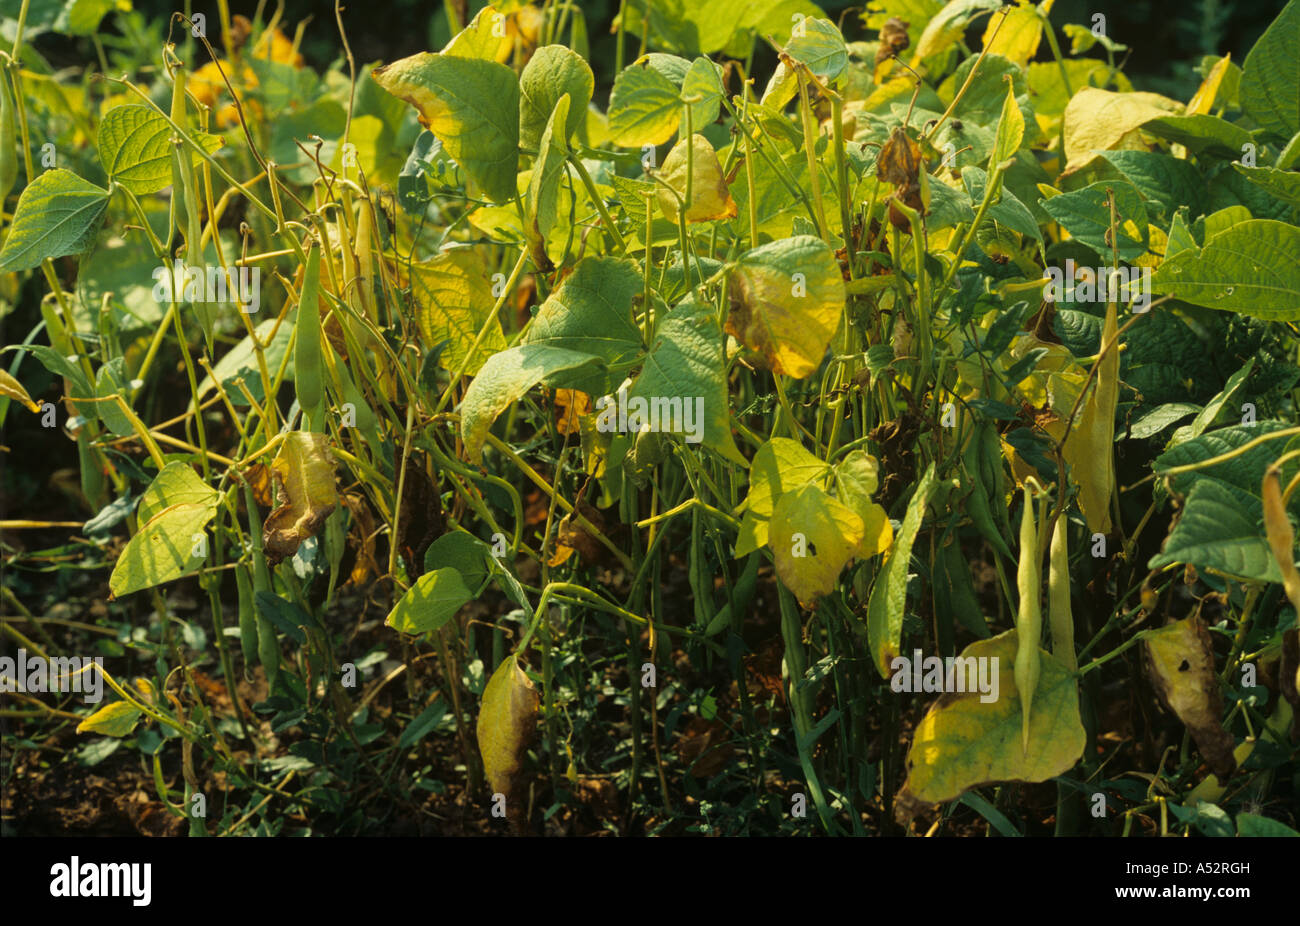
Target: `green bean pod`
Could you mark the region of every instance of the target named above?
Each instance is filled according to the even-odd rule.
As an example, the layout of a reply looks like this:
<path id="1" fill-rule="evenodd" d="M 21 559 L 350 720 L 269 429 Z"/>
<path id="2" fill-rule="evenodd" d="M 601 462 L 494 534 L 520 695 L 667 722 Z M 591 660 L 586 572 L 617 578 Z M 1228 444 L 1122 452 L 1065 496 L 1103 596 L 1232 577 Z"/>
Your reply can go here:
<path id="1" fill-rule="evenodd" d="M 12 190 L 16 182 L 18 170 L 18 151 L 15 114 L 15 103 L 9 85 L 9 79 L 6 73 L 0 72 L 0 202 L 4 201 Z"/>
<path id="2" fill-rule="evenodd" d="M 309 250 L 302 283 L 297 318 L 297 333 L 294 356 L 295 391 L 303 416 L 303 430 L 324 430 L 324 383 L 322 371 L 320 311 L 319 295 L 320 248 L 314 241 Z"/>
<path id="3" fill-rule="evenodd" d="M 235 570 L 238 596 L 238 614 L 241 651 L 244 662 L 245 679 L 250 679 L 251 669 L 258 657 L 258 633 L 256 611 L 252 586 L 252 580 L 245 566 L 237 565 Z"/>

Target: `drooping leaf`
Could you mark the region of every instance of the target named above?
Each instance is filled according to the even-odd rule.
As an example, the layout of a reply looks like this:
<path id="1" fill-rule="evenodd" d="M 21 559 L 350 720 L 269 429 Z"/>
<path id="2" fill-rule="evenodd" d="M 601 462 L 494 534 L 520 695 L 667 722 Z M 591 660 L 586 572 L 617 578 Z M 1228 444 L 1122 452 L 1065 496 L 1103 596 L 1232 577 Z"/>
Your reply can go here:
<path id="1" fill-rule="evenodd" d="M 273 564 L 296 553 L 301 542 L 319 531 L 339 500 L 335 477 L 335 464 L 327 434 L 301 431 L 287 432 L 270 468 L 275 478 L 277 507 L 267 516 L 263 526 L 263 543 L 268 562 Z"/>
<path id="2" fill-rule="evenodd" d="M 898 800 L 898 816 L 909 819 L 919 803 L 932 804 L 952 800 L 973 787 L 1004 781 L 1041 782 L 1067 772 L 1082 755 L 1087 739 L 1079 714 L 1078 686 L 1073 676 L 1058 659 L 1041 650 L 1041 673 L 1034 693 L 1028 751 L 1022 748 L 1021 706 L 1012 674 L 1018 643 L 1017 631 L 1011 630 L 989 639 L 974 642 L 963 650 L 960 660 L 989 660 L 990 672 L 996 667 L 996 697 L 986 702 L 979 690 L 971 691 L 969 670 L 975 663 L 957 663 L 957 672 L 967 666 L 965 691 L 941 694 L 916 729 L 908 755 L 908 779 Z"/>
<path id="3" fill-rule="evenodd" d="M 505 658 L 493 673 L 484 690 L 476 727 L 477 738 L 485 775 L 493 792 L 506 795 L 508 802 L 515 797 L 526 746 L 535 729 L 537 708 L 540 700 L 536 689 L 518 664 L 516 654 L 511 654 Z"/>
<path id="4" fill-rule="evenodd" d="M 515 73 L 504 65 L 481 59 L 421 53 L 373 70 L 371 75 L 386 91 L 416 106 L 421 123 L 439 138 L 448 151 L 491 200 L 502 204 L 515 197 L 519 136 L 519 86 Z"/>
<path id="5" fill-rule="evenodd" d="M 174 131 L 166 119 L 152 108 L 144 105 L 127 104 L 114 107 L 105 114 L 98 128 L 97 145 L 102 165 L 111 179 L 138 196 L 157 192 L 172 184 L 173 143 Z M 220 136 L 192 130 L 188 134 L 210 155 L 225 143 Z M 190 151 L 192 161 L 196 162 L 201 158 L 197 152 Z"/>
<path id="6" fill-rule="evenodd" d="M 42 405 L 34 401 L 20 382 L 7 371 L 0 368 L 0 396 L 16 400 L 35 413 L 41 412 Z"/>
<path id="7" fill-rule="evenodd" d="M 473 593 L 466 585 L 459 571 L 451 567 L 445 567 L 424 573 L 393 607 L 385 622 L 389 626 L 404 633 L 416 634 L 438 630 L 453 616 L 460 607 L 473 599 Z"/>
<path id="8" fill-rule="evenodd" d="M 658 204 L 665 217 L 672 222 L 677 223 L 681 203 L 685 203 L 689 192 L 690 199 L 685 215 L 687 223 L 733 218 L 737 213 L 737 207 L 728 190 L 722 167 L 712 146 L 703 136 L 696 134 L 678 142 L 665 159 L 659 174 L 662 185 L 656 185 Z"/>
<path id="9" fill-rule="evenodd" d="M 803 606 L 811 608 L 819 597 L 831 593 L 843 568 L 855 555 L 863 539 L 864 527 L 861 518 L 841 502 L 833 498 L 816 485 L 804 485 L 782 494 L 777 502 L 769 525 L 768 542 L 772 550 L 777 574 Z"/>
<path id="10" fill-rule="evenodd" d="M 474 463 L 479 461 L 489 428 L 501 413 L 534 386 L 557 374 L 584 369 L 604 369 L 600 358 L 590 353 L 561 347 L 548 343 L 529 343 L 494 354 L 486 361 L 468 388 L 460 408 L 462 437 L 467 458 Z"/>
<path id="11" fill-rule="evenodd" d="M 1161 698 L 1186 726 L 1214 774 L 1221 779 L 1227 778 L 1236 769 L 1234 754 L 1235 740 L 1222 724 L 1223 701 L 1215 668 L 1214 655 L 1208 631 L 1199 616 L 1192 616 L 1148 633 L 1144 641 L 1147 672 Z"/>
<path id="12" fill-rule="evenodd" d="M 730 271 L 728 281 L 730 308 L 725 329 L 747 346 L 760 352 L 775 372 L 802 379 L 812 374 L 819 366 L 844 311 L 846 292 L 839 265 L 830 246 L 816 237 L 801 235 L 763 245 L 742 255 Z"/>
<path id="13" fill-rule="evenodd" d="M 203 564 L 203 557 L 194 555 L 196 549 L 201 552 L 206 544 L 197 545 L 218 508 L 219 494 L 200 479 L 186 463 L 171 462 L 162 469 L 142 495 L 137 512 L 138 531 L 130 540 L 115 564 L 109 583 L 112 595 L 118 597 L 177 578 Z"/>
<path id="14" fill-rule="evenodd" d="M 1016 101 L 1013 85 L 1009 81 L 1005 101 L 997 127 L 994 146 L 989 165 L 990 171 L 1014 156 L 1024 138 L 1025 132 L 1025 120 Z M 1035 20 L 1038 14 L 1033 13 Z"/>
<path id="15" fill-rule="evenodd" d="M 412 294 L 417 309 L 416 322 L 425 344 L 431 346 L 447 341 L 447 346 L 439 358 L 439 364 L 450 370 L 458 370 L 467 360 L 466 373 L 476 375 L 489 357 L 507 347 L 499 322 L 494 321 L 471 358 L 470 351 L 488 319 L 496 302 L 481 260 L 471 248 L 452 248 L 441 252 L 431 259 L 410 265 Z"/>
<path id="16" fill-rule="evenodd" d="M 867 614 L 867 636 L 872 657 L 882 678 L 890 678 L 892 660 L 899 655 L 912 547 L 922 522 L 929 499 L 935 483 L 935 469 L 932 463 L 916 486 L 895 542 L 886 555 L 869 596 Z"/>
<path id="17" fill-rule="evenodd" d="M 22 192 L 0 254 L 0 273 L 33 269 L 46 259 L 82 253 L 90 247 L 109 199 L 107 191 L 62 168 L 53 168 L 39 175 Z"/>
<path id="18" fill-rule="evenodd" d="M 682 398 L 683 415 L 698 399 L 702 418 L 693 424 L 698 433 L 692 436 L 725 458 L 741 465 L 746 464 L 735 444 L 730 425 L 729 400 L 722 349 L 722 338 L 712 306 L 687 298 L 658 322 L 653 343 L 646 357 L 642 371 L 629 392 L 629 398 L 643 396 L 650 402 Z"/>
<path id="19" fill-rule="evenodd" d="M 1099 151 L 1120 147 L 1132 133 L 1149 121 L 1180 111 L 1181 107 L 1177 102 L 1157 94 L 1145 92 L 1115 92 L 1086 86 L 1072 97 L 1064 112 L 1064 149 L 1067 162 L 1066 172 L 1079 169 Z"/>

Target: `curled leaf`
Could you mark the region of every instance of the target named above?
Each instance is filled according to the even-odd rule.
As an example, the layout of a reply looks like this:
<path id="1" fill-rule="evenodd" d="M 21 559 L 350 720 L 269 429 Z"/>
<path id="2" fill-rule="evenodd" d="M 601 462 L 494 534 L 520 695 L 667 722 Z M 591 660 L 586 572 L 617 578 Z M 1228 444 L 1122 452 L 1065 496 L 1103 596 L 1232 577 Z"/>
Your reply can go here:
<path id="1" fill-rule="evenodd" d="M 263 527 L 263 543 L 268 562 L 274 565 L 286 557 L 294 555 L 302 541 L 316 534 L 338 502 L 338 494 L 334 479 L 335 462 L 330 451 L 327 434 L 299 431 L 294 431 L 287 434 L 271 466 L 276 485 L 278 507 L 267 517 Z"/>
<path id="2" fill-rule="evenodd" d="M 42 406 L 33 400 L 19 381 L 5 370 L 0 370 L 0 395 L 18 401 L 34 413 L 40 413 Z"/>

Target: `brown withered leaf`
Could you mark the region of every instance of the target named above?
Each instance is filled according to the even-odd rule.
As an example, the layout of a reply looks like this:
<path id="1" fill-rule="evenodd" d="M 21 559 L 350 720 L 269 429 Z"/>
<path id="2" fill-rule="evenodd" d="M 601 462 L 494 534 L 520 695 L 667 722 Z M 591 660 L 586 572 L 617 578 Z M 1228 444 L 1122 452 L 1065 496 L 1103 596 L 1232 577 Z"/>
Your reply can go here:
<path id="1" fill-rule="evenodd" d="M 729 740 L 725 726 L 716 720 L 707 720 L 699 716 L 692 716 L 675 747 L 675 751 L 681 760 L 690 767 L 690 774 L 696 778 L 708 778 L 722 771 L 735 756 L 735 747 Z"/>
<path id="2" fill-rule="evenodd" d="M 1215 668 L 1211 641 L 1204 622 L 1197 615 L 1166 625 L 1145 639 L 1146 666 L 1147 672 L 1163 702 L 1184 723 L 1211 770 L 1221 779 L 1226 779 L 1235 769 L 1234 738 L 1222 725 L 1223 703 Z"/>
<path id="3" fill-rule="evenodd" d="M 274 565 L 295 553 L 302 541 L 318 532 L 338 502 L 338 493 L 334 478 L 335 463 L 326 434 L 301 431 L 287 433 L 271 466 L 276 486 L 277 508 L 269 514 L 263 525 L 263 544 L 268 563 Z"/>
<path id="4" fill-rule="evenodd" d="M 259 462 L 251 465 L 243 471 L 243 478 L 252 490 L 256 501 L 260 506 L 268 507 L 274 504 L 273 487 L 270 468 L 265 464 Z"/>
<path id="5" fill-rule="evenodd" d="M 437 486 L 429 476 L 421 456 L 413 454 L 406 458 L 403 483 L 401 513 L 398 528 L 398 549 L 406 560 L 409 573 L 414 577 L 422 574 L 425 553 L 434 540 L 446 532 L 446 520 Z"/>
<path id="6" fill-rule="evenodd" d="M 570 513 L 563 518 L 557 528 L 554 551 L 548 561 L 548 566 L 553 567 L 564 564 L 576 551 L 586 566 L 602 561 L 606 557 L 605 549 L 596 538 L 583 527 Z M 603 518 L 598 509 L 581 502 L 577 506 L 578 512 L 599 530 L 604 531 Z"/>
<path id="7" fill-rule="evenodd" d="M 375 555 L 375 522 L 372 510 L 363 497 L 355 494 L 344 494 L 341 499 L 352 515 L 348 541 L 354 552 L 354 560 L 348 576 L 348 581 L 353 584 L 361 584 L 368 576 L 381 574 Z"/>
<path id="8" fill-rule="evenodd" d="M 890 203 L 889 216 L 891 224 L 903 231 L 910 231 L 910 224 L 906 217 L 893 206 L 893 201 L 898 200 L 919 213 L 924 213 L 924 203 L 921 195 L 920 174 L 922 167 L 920 146 L 911 139 L 904 127 L 898 126 L 891 133 L 881 150 L 877 165 L 877 178 L 895 186 L 895 190 L 887 196 L 885 201 Z"/>
<path id="9" fill-rule="evenodd" d="M 580 434 L 580 419 L 590 414 L 592 409 L 591 397 L 582 391 L 562 388 L 556 390 L 555 399 L 557 426 L 558 434 Z"/>
<path id="10" fill-rule="evenodd" d="M 890 17 L 884 24 L 880 31 L 880 43 L 875 60 L 878 65 L 905 50 L 911 45 L 907 32 L 910 23 L 897 17 Z"/>

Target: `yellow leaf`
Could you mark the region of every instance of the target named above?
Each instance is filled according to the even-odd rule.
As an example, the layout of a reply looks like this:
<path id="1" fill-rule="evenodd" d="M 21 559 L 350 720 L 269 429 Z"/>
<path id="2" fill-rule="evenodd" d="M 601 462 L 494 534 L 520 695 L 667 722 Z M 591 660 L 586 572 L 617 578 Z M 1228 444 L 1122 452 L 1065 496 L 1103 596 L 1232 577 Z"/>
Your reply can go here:
<path id="1" fill-rule="evenodd" d="M 445 55 L 491 60 L 503 63 L 508 59 L 513 49 L 513 44 L 505 15 L 488 5 L 478 12 L 468 26 L 451 39 L 441 53 Z"/>
<path id="2" fill-rule="evenodd" d="M 954 664 L 954 681 L 961 676 L 965 691 L 941 694 L 917 727 L 907 759 L 908 778 L 898 802 L 898 816 L 908 820 L 919 803 L 939 803 L 955 799 L 972 787 L 1003 781 L 1041 782 L 1068 771 L 1082 755 L 1087 738 L 1079 716 L 1078 686 L 1073 676 L 1058 659 L 1040 650 L 1041 668 L 1030 718 L 1030 750 L 1022 750 L 1021 705 L 1013 679 L 1013 660 L 1019 643 L 1016 630 L 968 645 Z M 981 671 L 985 673 L 987 695 L 978 690 Z M 975 669 L 976 684 L 972 686 L 971 669 Z"/>
<path id="3" fill-rule="evenodd" d="M 691 135 L 688 158 L 688 142 L 684 139 L 679 141 L 664 160 L 659 178 L 669 189 L 657 184 L 656 193 L 660 208 L 666 218 L 675 223 L 678 219 L 679 204 L 686 201 L 689 171 L 690 201 L 686 210 L 687 223 L 731 218 L 737 216 L 737 205 L 729 193 L 721 165 L 711 144 L 700 134 Z"/>
<path id="4" fill-rule="evenodd" d="M 35 414 L 41 412 L 43 406 L 33 400 L 19 381 L 5 370 L 0 370 L 0 395 L 19 401 Z"/>
<path id="5" fill-rule="evenodd" d="M 1064 112 L 1064 147 L 1067 163 L 1064 173 L 1071 173 L 1090 161 L 1097 151 L 1115 149 L 1124 145 L 1133 146 L 1136 138 L 1129 136 L 1142 125 L 1156 118 L 1183 111 L 1180 103 L 1158 94 L 1147 92 L 1122 93 L 1085 87 L 1071 98 Z"/>
<path id="6" fill-rule="evenodd" d="M 850 509 L 813 484 L 804 486 L 782 494 L 776 505 L 768 530 L 768 543 L 772 550 L 777 574 L 804 607 L 811 607 L 819 597 L 832 592 L 840 573 L 856 553 L 863 539 L 864 527 L 861 519 Z"/>
<path id="7" fill-rule="evenodd" d="M 1187 105 L 1186 115 L 1208 114 L 1213 106 L 1223 79 L 1227 72 L 1231 63 L 1231 53 L 1218 60 Z"/>
<path id="8" fill-rule="evenodd" d="M 141 714 L 140 710 L 126 701 L 117 701 L 106 705 L 93 713 L 79 724 L 76 733 L 94 733 L 114 737 L 122 737 L 128 735 L 134 728 Z"/>
<path id="9" fill-rule="evenodd" d="M 271 466 L 276 484 L 278 506 L 265 520 L 263 530 L 263 544 L 268 561 L 274 564 L 295 553 L 302 541 L 318 532 L 339 500 L 334 476 L 335 462 L 329 448 L 329 439 L 327 434 L 298 431 L 292 431 L 287 434 Z"/>
<path id="10" fill-rule="evenodd" d="M 525 748 L 535 729 L 535 716 L 539 701 L 538 693 L 526 674 L 519 668 L 516 655 L 512 654 L 505 658 L 492 675 L 485 688 L 476 727 L 477 738 L 486 777 L 493 792 L 504 794 L 509 798 L 519 783 L 517 777 L 522 765 Z"/>
<path id="11" fill-rule="evenodd" d="M 982 39 L 984 50 L 989 53 L 999 54 L 1024 67 L 1036 53 L 1042 37 L 1042 20 L 1033 4 L 1028 4 L 1021 1 L 1021 5 L 1014 8 L 1004 8 L 991 16 Z"/>

